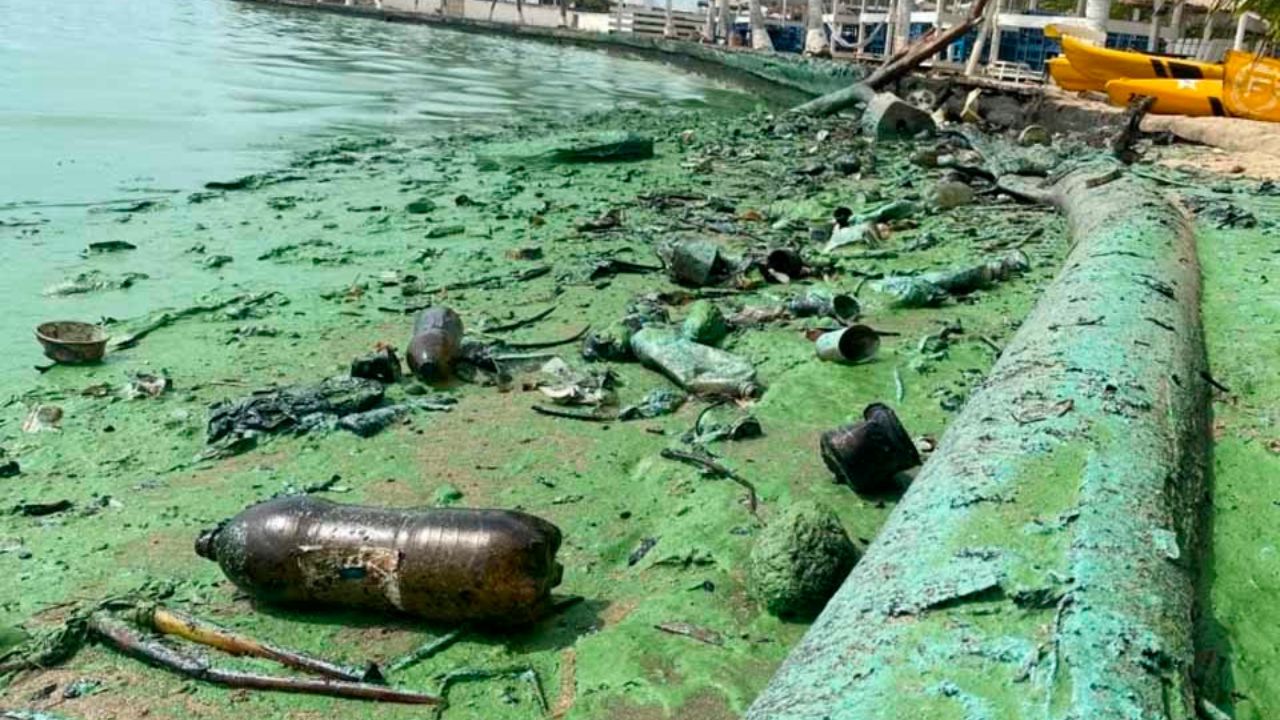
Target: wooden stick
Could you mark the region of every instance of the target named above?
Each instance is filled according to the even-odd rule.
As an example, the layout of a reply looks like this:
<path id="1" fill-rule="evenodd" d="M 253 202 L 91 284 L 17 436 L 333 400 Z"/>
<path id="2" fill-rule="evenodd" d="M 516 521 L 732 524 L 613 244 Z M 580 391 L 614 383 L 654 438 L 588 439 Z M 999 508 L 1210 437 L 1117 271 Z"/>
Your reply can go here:
<path id="1" fill-rule="evenodd" d="M 756 515 L 758 511 L 758 498 L 754 485 L 734 471 L 705 456 L 668 448 L 661 451 L 660 455 L 664 458 L 698 466 L 718 476 L 725 477 L 744 487 L 748 492 L 749 507 L 751 514 Z"/>
<path id="2" fill-rule="evenodd" d="M 219 669 L 210 665 L 206 660 L 186 654 L 144 637 L 132 626 L 106 613 L 100 612 L 91 616 L 88 622 L 90 631 L 97 637 L 123 652 L 190 678 L 228 687 L 270 690 L 344 698 L 411 704 L 440 705 L 444 700 L 438 696 L 365 683 L 326 679 L 299 678 L 264 675 Z"/>
<path id="3" fill-rule="evenodd" d="M 286 666 L 327 677 L 356 682 L 362 682 L 369 679 L 364 672 L 342 667 L 327 661 L 265 643 L 182 612 L 157 606 L 150 613 L 150 621 L 155 630 L 163 634 L 177 636 L 199 644 L 215 648 L 236 656 L 246 655 L 274 660 Z"/>

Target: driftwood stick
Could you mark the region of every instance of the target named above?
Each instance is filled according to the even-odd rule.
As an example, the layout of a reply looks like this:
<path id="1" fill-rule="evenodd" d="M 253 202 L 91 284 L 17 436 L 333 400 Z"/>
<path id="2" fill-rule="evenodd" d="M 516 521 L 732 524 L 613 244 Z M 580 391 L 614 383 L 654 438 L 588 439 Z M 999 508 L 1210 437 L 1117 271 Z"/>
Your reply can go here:
<path id="1" fill-rule="evenodd" d="M 362 682 L 371 679 L 362 671 L 346 668 L 324 660 L 262 642 L 231 630 L 200 619 L 186 613 L 157 606 L 149 612 L 151 625 L 160 633 L 179 637 L 238 656 L 246 655 L 274 660 L 286 666 L 326 677 L 356 682 Z"/>
<path id="2" fill-rule="evenodd" d="M 137 629 L 107 613 L 99 612 L 89 618 L 89 629 L 98 638 L 125 653 L 193 679 L 234 688 L 260 689 L 354 699 L 411 704 L 439 705 L 444 701 L 438 696 L 365 683 L 337 680 L 273 676 L 226 670 L 211 666 L 206 660 L 186 654 L 143 636 Z"/>
<path id="3" fill-rule="evenodd" d="M 753 484 L 731 469 L 717 462 L 706 456 L 668 448 L 662 450 L 660 454 L 662 458 L 698 466 L 714 475 L 727 478 L 740 485 L 748 491 L 749 510 L 754 516 L 758 511 L 758 498 L 756 490 Z"/>

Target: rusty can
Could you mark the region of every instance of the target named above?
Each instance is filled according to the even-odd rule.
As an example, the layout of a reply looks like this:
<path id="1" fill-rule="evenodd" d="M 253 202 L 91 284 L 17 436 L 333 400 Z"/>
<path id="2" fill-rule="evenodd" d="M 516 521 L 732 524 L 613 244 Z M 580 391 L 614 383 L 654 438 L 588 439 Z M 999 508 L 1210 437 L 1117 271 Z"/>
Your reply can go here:
<path id="1" fill-rule="evenodd" d="M 292 496 L 255 504 L 213 530 L 204 531 L 194 543 L 197 554 L 218 562 L 225 574 L 242 590 L 262 602 L 403 612 L 438 622 L 475 622 L 502 625 L 530 622 L 544 615 L 550 607 L 550 591 L 561 581 L 562 567 L 554 558 L 562 540 L 559 528 L 541 518 L 510 510 L 445 508 L 397 509 L 340 504 L 308 496 Z"/>
<path id="2" fill-rule="evenodd" d="M 463 335 L 463 323 L 457 313 L 448 307 L 436 306 L 423 310 L 416 318 L 412 337 L 406 354 L 409 367 L 413 373 L 426 382 L 440 382 L 446 380 L 452 375 L 453 365 L 461 347 Z"/>
<path id="3" fill-rule="evenodd" d="M 826 333 L 818 337 L 815 343 L 816 354 L 821 360 L 851 363 L 858 363 L 868 360 L 874 356 L 880 345 L 879 333 L 866 325 L 854 325 L 843 329 Z"/>
<path id="4" fill-rule="evenodd" d="M 922 463 L 916 447 L 894 412 L 886 405 L 875 403 L 865 408 L 863 421 L 829 431 L 820 436 L 820 450 L 823 460 L 839 481 L 862 493 L 882 492 L 896 489 L 893 483 L 896 474 Z"/>

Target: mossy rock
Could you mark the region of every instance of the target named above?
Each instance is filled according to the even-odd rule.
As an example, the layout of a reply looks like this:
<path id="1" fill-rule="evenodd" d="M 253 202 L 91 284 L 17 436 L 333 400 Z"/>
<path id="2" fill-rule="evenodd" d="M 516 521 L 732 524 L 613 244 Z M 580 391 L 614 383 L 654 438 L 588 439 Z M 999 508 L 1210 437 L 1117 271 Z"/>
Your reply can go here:
<path id="1" fill-rule="evenodd" d="M 805 618 L 816 616 L 835 592 L 858 560 L 859 553 L 829 506 L 811 502 L 801 502 L 790 507 L 782 515 L 771 521 L 761 534 L 751 553 L 749 581 L 751 594 L 776 616 Z"/>

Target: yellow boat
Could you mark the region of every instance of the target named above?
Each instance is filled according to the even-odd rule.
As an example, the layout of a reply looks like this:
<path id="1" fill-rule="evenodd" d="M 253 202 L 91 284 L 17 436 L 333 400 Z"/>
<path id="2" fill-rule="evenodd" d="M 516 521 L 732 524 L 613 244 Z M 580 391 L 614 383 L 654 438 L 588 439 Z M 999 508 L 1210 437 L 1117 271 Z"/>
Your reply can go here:
<path id="1" fill-rule="evenodd" d="M 1221 79 L 1224 75 L 1223 65 L 1154 56 L 1136 52 L 1114 50 L 1094 45 L 1069 35 L 1063 35 L 1060 40 L 1064 54 L 1074 69 L 1084 76 L 1103 82 L 1120 78 L 1155 79 Z"/>
<path id="2" fill-rule="evenodd" d="M 1055 84 L 1067 91 L 1073 92 L 1086 91 L 1095 91 L 1100 92 L 1104 90 L 1105 82 L 1092 79 L 1085 76 L 1075 70 L 1067 58 L 1059 56 L 1047 60 L 1048 71 Z"/>
<path id="3" fill-rule="evenodd" d="M 1112 105 L 1127 106 L 1134 96 L 1147 96 L 1155 98 L 1155 102 L 1149 111 L 1153 114 L 1196 116 L 1222 116 L 1227 114 L 1223 102 L 1223 81 L 1215 79 L 1145 79 L 1126 78 L 1108 81 L 1104 87 Z"/>

